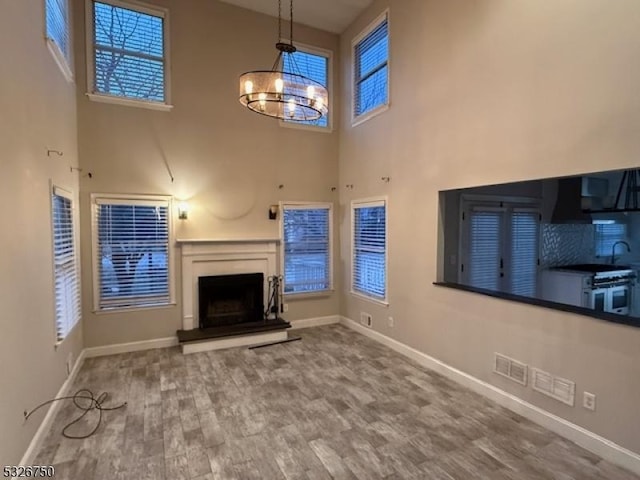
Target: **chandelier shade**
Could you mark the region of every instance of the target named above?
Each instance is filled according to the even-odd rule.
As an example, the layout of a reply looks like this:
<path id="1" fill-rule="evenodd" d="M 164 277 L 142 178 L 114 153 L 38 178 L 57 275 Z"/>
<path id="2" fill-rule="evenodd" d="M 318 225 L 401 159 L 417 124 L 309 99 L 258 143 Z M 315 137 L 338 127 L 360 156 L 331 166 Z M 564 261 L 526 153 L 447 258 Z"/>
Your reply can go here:
<path id="1" fill-rule="evenodd" d="M 300 122 L 315 120 L 327 115 L 329 98 L 327 89 L 321 84 L 300 74 L 275 70 L 263 71 L 247 72 L 240 76 L 240 103 L 256 113 L 289 121 Z"/>
<path id="2" fill-rule="evenodd" d="M 290 42 L 286 43 L 279 41 L 276 45 L 278 53 L 271 70 L 257 70 L 244 73 L 239 77 L 239 100 L 242 105 L 257 113 L 286 121 L 297 122 L 307 122 L 317 120 L 328 114 L 329 100 L 329 94 L 327 88 L 320 83 L 303 75 L 297 65 L 295 59 L 296 48 L 293 44 L 293 0 L 290 0 Z M 279 38 L 281 38 L 282 19 L 281 14 L 281 0 L 278 1 L 278 12 Z"/>

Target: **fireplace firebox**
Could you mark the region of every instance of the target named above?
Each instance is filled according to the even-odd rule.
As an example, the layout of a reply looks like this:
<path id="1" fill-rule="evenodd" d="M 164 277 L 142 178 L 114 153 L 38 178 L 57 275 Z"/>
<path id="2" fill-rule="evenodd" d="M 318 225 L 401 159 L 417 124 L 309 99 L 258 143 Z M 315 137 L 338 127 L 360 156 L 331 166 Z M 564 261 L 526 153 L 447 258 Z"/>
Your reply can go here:
<path id="1" fill-rule="evenodd" d="M 201 329 L 208 328 L 229 326 L 247 323 L 264 321 L 264 273 L 251 273 L 249 274 L 239 274 L 198 277 L 199 319 L 199 325 Z"/>

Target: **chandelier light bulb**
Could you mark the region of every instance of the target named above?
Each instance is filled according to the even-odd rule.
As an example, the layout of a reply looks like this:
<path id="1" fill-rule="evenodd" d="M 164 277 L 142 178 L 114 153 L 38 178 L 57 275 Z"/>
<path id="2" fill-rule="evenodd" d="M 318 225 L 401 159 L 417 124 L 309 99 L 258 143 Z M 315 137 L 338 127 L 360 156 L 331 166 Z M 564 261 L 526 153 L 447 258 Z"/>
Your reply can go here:
<path id="1" fill-rule="evenodd" d="M 290 98 L 288 102 L 288 112 L 290 117 L 293 117 L 295 113 L 296 106 L 295 101 L 293 98 Z"/>
<path id="2" fill-rule="evenodd" d="M 322 110 L 324 104 L 323 102 L 323 98 L 320 96 L 318 96 L 316 100 L 316 106 L 318 110 Z"/>
<path id="3" fill-rule="evenodd" d="M 313 85 L 309 85 L 307 88 L 307 98 L 308 96 L 309 100 L 313 100 L 313 99 L 315 95 L 315 88 Z"/>
<path id="4" fill-rule="evenodd" d="M 265 111 L 266 104 L 266 100 L 267 96 L 266 93 L 260 93 L 258 97 L 259 99 L 260 110 L 263 111 Z"/>
<path id="5" fill-rule="evenodd" d="M 247 80 L 245 83 L 245 92 L 246 94 L 250 94 L 253 93 L 253 83 L 251 80 Z"/>
<path id="6" fill-rule="evenodd" d="M 281 78 L 277 78 L 275 81 L 275 88 L 277 93 L 282 93 L 284 84 L 283 80 Z"/>

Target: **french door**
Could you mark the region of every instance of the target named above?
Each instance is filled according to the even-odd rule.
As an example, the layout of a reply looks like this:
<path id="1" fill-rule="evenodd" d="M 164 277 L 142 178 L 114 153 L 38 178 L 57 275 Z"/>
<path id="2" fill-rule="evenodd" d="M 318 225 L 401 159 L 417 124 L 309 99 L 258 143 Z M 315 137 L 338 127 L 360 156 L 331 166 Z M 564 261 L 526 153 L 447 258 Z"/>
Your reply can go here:
<path id="1" fill-rule="evenodd" d="M 503 201 L 488 201 L 478 202 L 462 201 L 460 259 L 459 271 L 461 283 L 473 287 L 531 297 L 537 295 L 537 278 L 539 265 L 540 225 L 540 213 L 538 207 Z"/>

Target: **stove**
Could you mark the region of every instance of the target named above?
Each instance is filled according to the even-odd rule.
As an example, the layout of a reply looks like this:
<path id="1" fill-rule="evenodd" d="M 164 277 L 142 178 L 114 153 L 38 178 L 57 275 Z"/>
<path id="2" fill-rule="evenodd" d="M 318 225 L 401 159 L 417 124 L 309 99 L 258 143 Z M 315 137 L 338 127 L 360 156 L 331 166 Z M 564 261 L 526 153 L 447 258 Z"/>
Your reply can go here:
<path id="1" fill-rule="evenodd" d="M 570 265 L 555 267 L 552 270 L 562 270 L 593 274 L 594 283 L 599 283 L 603 281 L 610 281 L 625 280 L 631 278 L 634 272 L 631 267 L 622 265 L 596 264 L 579 264 L 575 265 Z"/>
<path id="2" fill-rule="evenodd" d="M 631 286 L 635 277 L 634 269 L 628 266 L 604 264 L 579 264 L 555 267 L 549 270 L 547 275 L 543 276 L 543 291 L 546 283 L 547 294 L 550 300 L 585 307 L 598 311 L 625 315 L 629 314 Z M 553 275 L 562 276 L 557 278 Z"/>

